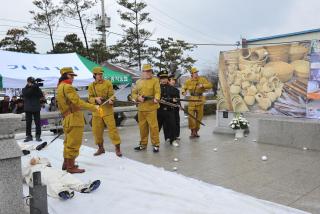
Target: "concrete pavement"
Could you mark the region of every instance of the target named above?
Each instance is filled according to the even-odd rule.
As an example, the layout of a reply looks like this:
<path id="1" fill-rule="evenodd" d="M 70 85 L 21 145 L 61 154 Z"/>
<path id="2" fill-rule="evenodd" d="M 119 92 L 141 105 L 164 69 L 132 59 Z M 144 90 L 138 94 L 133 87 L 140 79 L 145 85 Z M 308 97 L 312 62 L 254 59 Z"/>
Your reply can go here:
<path id="1" fill-rule="evenodd" d="M 160 153 L 154 154 L 150 145 L 146 151 L 136 152 L 132 148 L 139 144 L 139 130 L 137 125 L 126 126 L 119 129 L 122 141 L 122 151 L 125 157 L 145 163 L 154 165 L 171 171 L 175 165 L 178 169 L 177 172 L 189 177 L 195 178 L 212 184 L 221 186 L 262 199 L 282 204 L 314 213 L 320 213 L 320 152 L 307 150 L 282 147 L 273 145 L 261 144 L 255 142 L 254 135 L 255 127 L 251 127 L 251 133 L 246 137 L 240 140 L 235 141 L 233 135 L 227 135 L 213 134 L 212 132 L 215 122 L 215 116 L 209 116 L 204 118 L 204 122 L 207 126 L 201 128 L 200 133 L 201 137 L 197 139 L 189 139 L 189 130 L 185 127 L 181 128 L 181 146 L 177 148 L 165 143 L 163 137 L 163 132 L 160 133 L 161 140 Z M 92 133 L 89 132 L 84 134 L 84 145 L 94 147 L 93 142 Z M 108 151 L 114 151 L 114 147 L 110 142 L 106 131 L 105 138 L 105 146 Z M 268 157 L 268 161 L 262 161 L 260 157 L 264 155 Z M 179 158 L 178 162 L 173 161 L 174 158 Z M 217 151 L 213 151 L 216 147 Z"/>

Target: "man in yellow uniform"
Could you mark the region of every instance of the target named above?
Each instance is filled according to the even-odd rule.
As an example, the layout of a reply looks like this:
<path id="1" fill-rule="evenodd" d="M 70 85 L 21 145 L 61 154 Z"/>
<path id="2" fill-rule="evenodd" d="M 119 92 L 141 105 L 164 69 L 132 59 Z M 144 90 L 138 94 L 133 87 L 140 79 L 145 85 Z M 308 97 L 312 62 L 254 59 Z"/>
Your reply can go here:
<path id="1" fill-rule="evenodd" d="M 132 99 L 138 103 L 138 120 L 140 132 L 140 145 L 134 148 L 137 151 L 141 151 L 146 149 L 148 143 L 149 133 L 149 129 L 150 131 L 151 142 L 153 146 L 153 153 L 159 152 L 159 143 L 160 145 L 159 136 L 159 131 L 157 117 L 157 110 L 159 106 L 158 100 L 160 99 L 160 87 L 159 80 L 153 76 L 152 68 L 150 64 L 144 64 L 142 71 L 142 78 L 137 81 L 135 86 L 132 91 Z"/>
<path id="2" fill-rule="evenodd" d="M 75 158 L 79 155 L 79 151 L 82 141 L 84 126 L 85 122 L 83 112 L 79 109 L 87 109 L 94 112 L 98 111 L 99 107 L 85 102 L 81 100 L 72 84 L 73 80 L 76 75 L 71 67 L 65 67 L 60 70 L 61 77 L 60 77 L 58 86 L 57 91 L 57 98 L 58 108 L 61 113 L 63 117 L 63 130 L 65 135 L 64 142 L 64 160 L 63 164 L 62 169 L 70 173 L 82 173 L 86 170 L 80 169 L 75 165 Z"/>
<path id="3" fill-rule="evenodd" d="M 208 89 L 212 88 L 212 84 L 204 77 L 199 77 L 197 68 L 193 67 L 191 70 L 191 78 L 187 79 L 181 90 L 183 95 L 185 96 L 188 91 L 190 95 L 189 101 L 190 100 L 203 100 L 200 102 L 189 102 L 188 107 L 188 113 L 192 115 L 198 119 L 200 121 L 202 120 L 203 116 L 203 111 L 205 100 L 205 96 L 203 96 L 203 93 Z M 190 117 L 188 119 L 189 128 L 191 131 L 191 138 L 198 137 L 200 137 L 198 133 L 201 124 Z"/>
<path id="4" fill-rule="evenodd" d="M 113 102 L 115 98 L 112 83 L 108 80 L 104 80 L 103 75 L 103 71 L 102 67 L 93 67 L 93 73 L 95 81 L 89 85 L 88 89 L 89 103 L 102 105 L 101 104 L 106 101 L 108 102 L 101 106 L 101 115 L 98 113 L 93 113 L 92 123 L 92 127 L 95 141 L 95 144 L 98 145 L 98 151 L 93 155 L 97 156 L 105 153 L 103 136 L 105 125 L 107 126 L 109 132 L 109 137 L 112 143 L 115 147 L 116 155 L 120 157 L 122 156 L 120 149 L 120 143 L 121 143 L 114 117 Z"/>

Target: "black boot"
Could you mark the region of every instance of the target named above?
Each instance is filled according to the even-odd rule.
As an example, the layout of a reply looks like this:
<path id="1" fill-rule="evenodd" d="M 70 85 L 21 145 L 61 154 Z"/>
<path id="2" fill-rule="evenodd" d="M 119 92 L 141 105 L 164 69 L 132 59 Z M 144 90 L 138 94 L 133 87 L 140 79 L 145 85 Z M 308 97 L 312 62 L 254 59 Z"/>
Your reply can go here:
<path id="1" fill-rule="evenodd" d="M 133 149 L 136 151 L 141 151 L 146 149 L 146 146 L 142 145 L 140 145 L 136 147 Z"/>
<path id="2" fill-rule="evenodd" d="M 63 191 L 59 193 L 58 196 L 63 200 L 67 200 L 73 198 L 74 194 L 74 193 L 72 190 L 71 192 L 67 191 Z"/>
<path id="3" fill-rule="evenodd" d="M 159 151 L 159 146 L 154 146 L 153 148 L 153 152 L 156 153 L 160 152 Z"/>
<path id="4" fill-rule="evenodd" d="M 31 136 L 27 136 L 24 141 L 25 142 L 33 141 L 33 137 Z"/>
<path id="5" fill-rule="evenodd" d="M 97 189 L 98 189 L 99 185 L 100 187 L 101 182 L 100 180 L 96 180 L 90 184 L 90 186 L 81 190 L 81 193 L 89 193 Z"/>
<path id="6" fill-rule="evenodd" d="M 39 135 L 37 136 L 36 137 L 36 141 L 41 142 L 42 140 Z"/>

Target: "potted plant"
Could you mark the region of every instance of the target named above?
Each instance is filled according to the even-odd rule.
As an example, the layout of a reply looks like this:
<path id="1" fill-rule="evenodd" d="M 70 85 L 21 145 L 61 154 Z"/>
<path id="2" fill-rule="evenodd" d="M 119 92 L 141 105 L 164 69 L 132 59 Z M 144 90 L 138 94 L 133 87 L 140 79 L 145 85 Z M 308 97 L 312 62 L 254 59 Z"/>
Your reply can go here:
<path id="1" fill-rule="evenodd" d="M 230 127 L 234 130 L 235 130 L 235 138 L 243 138 L 244 136 L 244 130 L 248 128 L 249 128 L 249 123 L 247 119 L 243 117 L 240 113 L 236 113 L 236 115 L 229 124 Z"/>

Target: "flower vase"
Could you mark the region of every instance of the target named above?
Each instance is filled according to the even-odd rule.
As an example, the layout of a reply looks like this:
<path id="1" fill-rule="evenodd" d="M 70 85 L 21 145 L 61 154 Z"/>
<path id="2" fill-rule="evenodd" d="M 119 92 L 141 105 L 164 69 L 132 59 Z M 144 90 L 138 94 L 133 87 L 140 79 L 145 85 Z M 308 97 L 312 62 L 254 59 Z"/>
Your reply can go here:
<path id="1" fill-rule="evenodd" d="M 244 131 L 246 130 L 242 129 L 236 129 L 235 136 L 235 138 L 243 138 L 244 136 Z"/>

